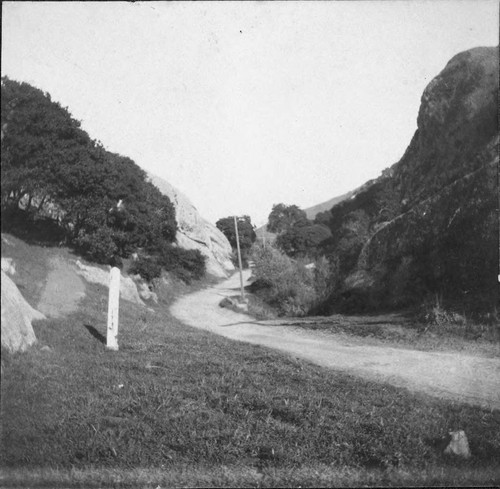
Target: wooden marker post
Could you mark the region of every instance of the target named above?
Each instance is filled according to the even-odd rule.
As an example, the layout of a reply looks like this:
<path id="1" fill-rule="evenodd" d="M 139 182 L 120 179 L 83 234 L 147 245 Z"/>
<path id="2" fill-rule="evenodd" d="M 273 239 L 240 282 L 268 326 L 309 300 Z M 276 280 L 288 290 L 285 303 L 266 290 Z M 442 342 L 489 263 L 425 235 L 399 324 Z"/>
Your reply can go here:
<path id="1" fill-rule="evenodd" d="M 119 306 L 120 286 L 120 271 L 117 267 L 113 267 L 110 272 L 109 294 L 108 311 L 107 336 L 106 348 L 109 350 L 118 351 L 118 343 L 117 339 L 118 331 Z"/>

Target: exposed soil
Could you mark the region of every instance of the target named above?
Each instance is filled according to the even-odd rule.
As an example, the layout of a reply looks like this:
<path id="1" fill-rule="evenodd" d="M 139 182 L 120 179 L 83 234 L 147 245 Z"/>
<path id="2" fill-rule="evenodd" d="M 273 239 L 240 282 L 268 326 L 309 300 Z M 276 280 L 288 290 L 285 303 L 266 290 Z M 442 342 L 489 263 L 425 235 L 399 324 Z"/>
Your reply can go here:
<path id="1" fill-rule="evenodd" d="M 85 286 L 83 281 L 78 275 L 72 266 L 64 259 L 56 256 L 50 259 L 49 264 L 51 268 L 46 280 L 37 309 L 47 316 L 55 318 L 62 317 L 76 310 L 79 302 L 85 295 Z"/>
<path id="2" fill-rule="evenodd" d="M 352 341 L 344 335 L 325 335 L 318 332 L 283 326 L 277 321 L 254 321 L 250 317 L 218 306 L 223 297 L 233 296 L 239 292 L 239 274 L 234 274 L 231 278 L 217 285 L 185 296 L 177 300 L 171 307 L 172 314 L 187 325 L 207 330 L 231 339 L 257 344 L 282 351 L 332 369 L 341 370 L 373 380 L 385 382 L 434 396 L 500 410 L 500 359 L 478 357 L 461 353 L 429 352 L 364 344 L 359 338 Z M 245 280 L 249 278 L 250 271 L 245 271 Z"/>

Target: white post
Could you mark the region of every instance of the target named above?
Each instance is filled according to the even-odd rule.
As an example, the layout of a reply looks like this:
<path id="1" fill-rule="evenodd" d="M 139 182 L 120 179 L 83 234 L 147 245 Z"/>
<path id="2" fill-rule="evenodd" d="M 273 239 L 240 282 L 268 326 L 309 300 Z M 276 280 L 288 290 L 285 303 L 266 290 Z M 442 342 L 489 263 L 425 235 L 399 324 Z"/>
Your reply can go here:
<path id="1" fill-rule="evenodd" d="M 107 338 L 106 349 L 117 351 L 118 349 L 118 343 L 117 339 L 118 331 L 119 306 L 120 286 L 120 271 L 117 267 L 113 267 L 110 272 L 109 294 L 108 311 Z"/>
<path id="2" fill-rule="evenodd" d="M 245 299 L 243 282 L 242 269 L 242 263 L 238 232 L 237 219 L 235 215 L 234 218 L 234 222 L 236 238 L 237 246 L 237 250 L 239 266 L 240 279 L 241 291 L 241 300 L 244 301 Z"/>

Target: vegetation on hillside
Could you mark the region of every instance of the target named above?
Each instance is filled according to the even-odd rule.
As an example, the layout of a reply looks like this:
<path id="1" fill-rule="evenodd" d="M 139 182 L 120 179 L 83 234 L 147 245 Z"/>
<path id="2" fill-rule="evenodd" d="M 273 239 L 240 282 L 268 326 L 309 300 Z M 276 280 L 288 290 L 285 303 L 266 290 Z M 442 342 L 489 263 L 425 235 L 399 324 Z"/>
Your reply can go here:
<path id="1" fill-rule="evenodd" d="M 270 244 L 264 245 L 258 244 L 253 247 L 251 257 L 254 262 L 253 276 L 255 280 L 249 288 L 261 299 L 268 304 L 281 316 L 304 316 L 310 313 L 328 296 L 329 286 L 328 278 L 332 272 L 329 262 L 325 258 L 321 258 L 309 265 L 303 260 L 292 259 L 274 245 Z"/>
<path id="2" fill-rule="evenodd" d="M 51 99 L 50 95 L 26 83 L 20 83 L 4 77 L 1 83 L 1 119 L 2 137 L 1 194 L 2 228 L 22 235 L 28 239 L 40 238 L 54 242 L 65 242 L 91 261 L 107 264 L 120 265 L 123 258 L 141 248 L 145 254 L 160 257 L 168 253 L 182 258 L 176 268 L 183 269 L 182 259 L 189 270 L 191 260 L 195 261 L 198 270 L 200 258 L 196 253 L 173 251 L 171 244 L 175 238 L 177 226 L 174 207 L 168 197 L 147 181 L 145 172 L 127 157 L 107 151 L 100 142 L 91 139 L 69 112 Z"/>
<path id="3" fill-rule="evenodd" d="M 309 258 L 326 257 L 334 270 L 328 278 L 330 295 L 315 311 L 320 313 L 378 311 L 410 308 L 416 310 L 438 297 L 443 310 L 483 320 L 497 315 L 500 308 L 497 274 L 498 254 L 498 183 L 496 174 L 498 165 L 498 48 L 478 48 L 456 55 L 425 90 L 418 116 L 418 128 L 407 150 L 399 162 L 383 171 L 381 176 L 364 184 L 330 210 L 318 214 L 312 224 L 297 206 L 275 205 L 269 217 L 268 230 L 279 233 L 275 244 L 292 258 Z"/>
<path id="4" fill-rule="evenodd" d="M 500 306 L 496 267 L 498 262 L 498 184 L 496 176 L 498 164 L 498 48 L 478 48 L 456 55 L 426 89 L 418 117 L 418 129 L 402 159 L 384 172 L 381 177 L 364 185 L 356 194 L 316 218 L 316 222 L 328 224 L 333 237 L 322 245 L 322 251 L 329 259 L 339 263 L 338 275 L 332 281 L 334 293 L 325 304 L 325 312 L 404 308 L 418 306 L 438 296 L 442 307 L 457 312 L 483 316 L 495 313 Z"/>
<path id="5" fill-rule="evenodd" d="M 308 219 L 305 212 L 300 209 L 295 205 L 286 205 L 282 203 L 273 205 L 272 212 L 268 216 L 267 230 L 277 234 L 276 243 L 277 247 L 290 257 L 294 258 L 309 259 L 315 259 L 319 254 L 319 248 L 331 235 L 329 228 L 321 223 L 314 222 Z"/>

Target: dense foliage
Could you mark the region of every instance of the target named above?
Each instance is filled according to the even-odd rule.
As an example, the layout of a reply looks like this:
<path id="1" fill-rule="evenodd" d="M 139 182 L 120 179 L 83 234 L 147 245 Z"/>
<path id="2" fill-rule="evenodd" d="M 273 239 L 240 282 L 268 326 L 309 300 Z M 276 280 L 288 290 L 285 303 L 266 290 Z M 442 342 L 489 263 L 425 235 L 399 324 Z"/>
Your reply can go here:
<path id="1" fill-rule="evenodd" d="M 303 257 L 307 256 L 314 257 L 318 255 L 319 251 L 319 246 L 327 240 L 331 235 L 329 228 L 323 225 L 313 223 L 309 221 L 302 221 L 282 233 L 277 238 L 276 243 L 289 257 Z"/>
<path id="2" fill-rule="evenodd" d="M 237 217 L 238 233 L 241 251 L 249 249 L 256 240 L 256 236 L 253 224 L 252 226 L 250 215 Z M 236 240 L 236 233 L 234 223 L 234 217 L 230 216 L 230 217 L 221 218 L 216 223 L 216 227 L 225 235 L 233 249 L 237 247 Z"/>
<path id="3" fill-rule="evenodd" d="M 2 99 L 1 109 L 2 146 L 1 185 L 2 228 L 13 230 L 22 226 L 28 237 L 40 220 L 51 220 L 60 230 L 59 236 L 90 260 L 107 264 L 118 264 L 138 248 L 157 251 L 167 249 L 180 260 L 178 265 L 185 260 L 168 246 L 175 238 L 177 226 L 174 208 L 170 200 L 146 179 L 146 173 L 129 158 L 105 150 L 99 142 L 92 140 L 65 108 L 52 101 L 50 95 L 25 83 L 17 82 L 4 77 L 1 86 Z"/>
<path id="4" fill-rule="evenodd" d="M 276 242 L 277 247 L 290 257 L 297 258 L 315 258 L 321 254 L 320 246 L 331 236 L 330 228 L 324 224 L 311 221 L 306 217 L 306 213 L 300 209 L 295 205 L 286 205 L 281 203 L 273 205 L 272 212 L 268 216 L 267 230 L 278 234 Z"/>
<path id="5" fill-rule="evenodd" d="M 267 230 L 274 233 L 281 233 L 290 229 L 294 226 L 301 223 L 307 222 L 307 217 L 305 212 L 295 205 L 287 205 L 281 203 L 273 205 L 272 210 L 268 217 Z"/>
<path id="6" fill-rule="evenodd" d="M 248 255 L 251 248 L 256 239 L 256 235 L 254 227 L 251 222 L 250 216 L 244 215 L 237 218 L 238 234 L 243 266 L 247 267 L 248 261 Z M 232 216 L 219 219 L 216 223 L 216 227 L 225 235 L 234 251 L 237 249 L 236 234 L 234 223 L 234 217 Z"/>
<path id="7" fill-rule="evenodd" d="M 273 308 L 282 316 L 303 316 L 314 311 L 317 305 L 327 297 L 329 292 L 329 278 L 332 273 L 332 269 L 328 261 L 323 257 L 318 260 L 312 266 L 306 266 L 302 260 L 294 260 L 272 245 L 257 245 L 253 247 L 251 257 L 255 264 L 253 274 L 255 281 L 251 287 L 252 291 Z"/>
<path id="8" fill-rule="evenodd" d="M 141 275 L 145 280 L 150 281 L 161 276 L 162 269 L 172 273 L 177 277 L 187 283 L 200 279 L 204 276 L 206 259 L 199 250 L 188 250 L 169 245 L 165 245 L 159 253 L 151 255 L 140 254 L 129 269 L 129 273 Z"/>

